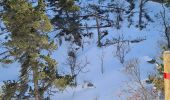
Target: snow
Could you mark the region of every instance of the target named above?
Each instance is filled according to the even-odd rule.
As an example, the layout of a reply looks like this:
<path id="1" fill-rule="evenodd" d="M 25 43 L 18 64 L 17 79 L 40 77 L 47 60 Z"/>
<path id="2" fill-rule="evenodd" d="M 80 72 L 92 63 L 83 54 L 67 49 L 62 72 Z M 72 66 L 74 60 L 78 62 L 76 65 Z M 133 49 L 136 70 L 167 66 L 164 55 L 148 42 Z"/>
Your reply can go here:
<path id="1" fill-rule="evenodd" d="M 170 51 L 165 51 L 164 54 L 169 54 L 170 52 Z"/>
<path id="2" fill-rule="evenodd" d="M 94 40 L 89 41 L 90 44 L 85 45 L 84 49 L 79 51 L 78 54 L 79 59 L 83 62 L 86 57 L 89 63 L 85 69 L 83 69 L 86 73 L 80 73 L 78 77 L 78 86 L 76 87 L 71 87 L 65 88 L 67 89 L 62 92 L 58 92 L 51 96 L 51 100 L 117 100 L 119 99 L 118 94 L 123 87 L 127 87 L 125 81 L 129 81 L 127 76 L 123 71 L 123 66 L 119 61 L 114 55 L 115 51 L 115 47 L 114 45 L 106 47 L 100 48 L 96 46 L 96 38 L 94 38 Z M 127 54 L 125 61 L 126 60 L 134 58 L 139 58 L 140 62 L 141 70 L 141 77 L 143 80 L 147 78 L 148 74 L 154 72 L 154 65 L 149 64 L 146 62 L 152 59 L 152 57 L 155 57 L 160 54 L 158 54 L 159 50 L 157 42 L 162 39 L 162 32 L 164 31 L 163 28 L 161 20 L 156 17 L 155 16 L 160 13 L 162 9 L 161 5 L 157 3 L 153 2 L 149 2 L 146 6 L 146 7 L 150 13 L 150 15 L 154 18 L 154 22 L 148 24 L 146 29 L 140 30 L 133 26 L 132 25 L 129 29 L 124 21 L 122 28 L 120 29 L 122 30 L 110 29 L 109 30 L 110 33 L 108 38 L 116 37 L 122 34 L 125 36 L 125 39 L 131 39 L 140 38 L 138 37 L 146 38 L 146 40 L 136 44 L 130 44 L 131 51 Z M 64 43 L 53 53 L 52 57 L 56 59 L 58 63 L 58 69 L 61 73 L 65 73 L 69 72 L 68 68 L 65 64 L 68 48 L 70 44 L 66 42 L 62 42 Z M 11 65 L 7 68 L 2 68 L 2 63 L 0 66 L 0 81 L 12 79 L 17 79 L 18 77 L 19 68 L 15 66 L 19 65 L 17 64 Z M 84 83 L 85 85 L 84 81 L 88 81 L 92 83 L 94 85 L 93 89 L 86 86 L 83 89 Z M 104 55 L 103 57 L 104 65 L 104 72 L 102 75 L 101 70 L 101 61 L 102 51 Z M 88 2 L 94 2 L 93 0 L 89 0 Z"/>
<path id="3" fill-rule="evenodd" d="M 18 79 L 19 71 L 20 67 L 19 69 L 19 64 L 15 63 L 16 64 L 3 65 L 5 64 L 0 64 L 0 82 L 10 80 L 17 80 Z"/>

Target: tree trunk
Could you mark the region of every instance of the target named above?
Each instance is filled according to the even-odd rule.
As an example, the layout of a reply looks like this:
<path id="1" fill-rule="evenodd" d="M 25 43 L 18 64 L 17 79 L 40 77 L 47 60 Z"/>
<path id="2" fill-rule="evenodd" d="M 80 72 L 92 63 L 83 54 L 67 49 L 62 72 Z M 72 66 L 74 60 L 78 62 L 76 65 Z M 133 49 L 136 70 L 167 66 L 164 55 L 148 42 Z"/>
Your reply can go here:
<path id="1" fill-rule="evenodd" d="M 37 77 L 38 69 L 37 68 L 33 68 L 33 76 L 34 88 L 34 92 L 35 100 L 41 100 L 39 94 L 38 80 Z"/>
<path id="2" fill-rule="evenodd" d="M 98 45 L 100 48 L 101 44 L 101 40 L 100 42 L 101 38 L 100 29 L 99 23 L 98 16 L 97 13 L 95 17 L 96 17 L 96 23 L 98 35 Z"/>
<path id="3" fill-rule="evenodd" d="M 139 9 L 139 21 L 138 26 L 141 31 L 142 28 L 142 18 L 143 6 L 143 0 L 140 0 Z"/>

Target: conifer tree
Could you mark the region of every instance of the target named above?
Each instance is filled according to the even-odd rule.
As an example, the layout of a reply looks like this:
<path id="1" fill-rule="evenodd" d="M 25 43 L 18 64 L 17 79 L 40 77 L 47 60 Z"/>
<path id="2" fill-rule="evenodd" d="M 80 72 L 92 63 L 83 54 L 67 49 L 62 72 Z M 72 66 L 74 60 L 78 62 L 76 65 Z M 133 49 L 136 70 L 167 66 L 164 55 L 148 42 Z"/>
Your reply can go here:
<path id="1" fill-rule="evenodd" d="M 58 34 L 56 34 L 56 36 L 60 41 L 61 42 L 60 45 L 62 43 L 62 39 L 60 38 L 64 37 L 66 41 L 71 41 L 71 42 L 76 44 L 80 46 L 81 46 L 82 32 L 81 28 L 79 27 L 81 26 L 80 19 L 80 14 L 79 9 L 80 11 L 79 5 L 78 7 L 75 3 L 75 0 L 57 0 L 59 1 L 51 0 L 47 0 L 50 2 L 49 6 L 54 8 L 53 10 L 56 14 L 54 18 L 52 20 L 53 25 L 54 23 L 55 29 L 60 30 Z"/>
<path id="2" fill-rule="evenodd" d="M 21 65 L 20 75 L 20 79 L 17 83 L 16 87 L 14 90 L 19 92 L 19 94 L 13 93 L 9 98 L 9 94 L 6 94 L 2 97 L 5 99 L 10 99 L 16 94 L 17 97 L 18 98 L 22 99 L 27 91 L 30 89 L 28 88 L 33 88 L 33 96 L 34 96 L 36 100 L 40 100 L 43 99 L 44 94 L 48 89 L 50 87 L 58 81 L 57 78 L 56 61 L 50 57 L 51 53 L 51 52 L 56 49 L 56 45 L 55 45 L 54 41 L 51 41 L 49 35 L 48 37 L 48 33 L 52 28 L 52 26 L 48 18 L 45 14 L 45 5 L 43 1 L 44 0 L 38 0 L 38 5 L 34 7 L 33 7 L 31 3 L 26 0 L 4 0 L 3 3 L 4 12 L 0 14 L 2 14 L 2 18 L 3 22 L 5 25 L 7 30 L 10 32 L 8 36 L 11 37 L 7 40 L 8 41 L 3 43 L 3 45 L 6 49 L 7 50 L 2 53 L 1 52 L 1 57 L 0 62 L 3 63 L 7 64 L 15 62 L 19 62 Z M 32 81 L 33 81 L 33 87 L 28 84 Z M 67 80 L 69 79 L 63 78 L 63 80 Z M 7 87 L 3 88 L 7 90 Z"/>

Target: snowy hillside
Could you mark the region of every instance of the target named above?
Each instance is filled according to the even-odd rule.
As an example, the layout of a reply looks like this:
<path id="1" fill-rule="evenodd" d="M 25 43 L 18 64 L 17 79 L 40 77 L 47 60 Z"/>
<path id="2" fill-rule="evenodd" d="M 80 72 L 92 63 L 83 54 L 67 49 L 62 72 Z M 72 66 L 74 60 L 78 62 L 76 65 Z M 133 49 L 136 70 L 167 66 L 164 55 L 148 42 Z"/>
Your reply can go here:
<path id="1" fill-rule="evenodd" d="M 85 46 L 84 50 L 80 51 L 79 55 L 82 60 L 86 56 L 90 64 L 83 70 L 88 70 L 88 72 L 84 73 L 80 73 L 79 77 L 78 75 L 79 86 L 75 88 L 67 88 L 64 92 L 60 93 L 56 93 L 52 98 L 53 98 L 53 100 L 57 99 L 60 100 L 120 100 L 118 99 L 123 100 L 127 97 L 121 97 L 122 99 L 119 98 L 118 95 L 122 88 L 127 86 L 125 85 L 128 85 L 123 81 L 128 81 L 128 77 L 123 71 L 123 65 L 119 63 L 119 62 L 114 55 L 115 50 L 115 46 L 111 46 L 102 48 L 98 48 L 92 40 L 90 45 Z M 127 29 L 126 25 L 119 30 L 113 30 L 115 29 L 110 30 L 110 31 L 115 34 L 112 35 L 117 36 L 123 33 L 127 39 L 131 39 L 139 37 L 143 37 L 147 39 L 146 40 L 142 42 L 135 44 L 130 44 L 130 51 L 127 55 L 126 60 L 133 58 L 139 58 L 140 60 L 142 79 L 146 79 L 148 75 L 149 74 L 155 72 L 154 67 L 154 65 L 149 64 L 145 61 L 147 61 L 149 57 L 156 57 L 161 54 L 160 53 L 158 43 L 163 37 L 162 36 L 164 30 L 162 24 L 161 19 L 159 19 L 155 16 L 160 13 L 162 9 L 161 5 L 157 3 L 153 2 L 149 2 L 147 6 L 147 8 L 149 8 L 150 15 L 155 17 L 154 18 L 154 22 L 149 24 L 146 29 L 145 29 L 141 31 L 134 27 L 128 28 Z M 66 46 L 64 45 L 58 49 L 56 53 L 56 57 L 57 61 L 62 62 L 66 61 L 62 59 Z M 89 81 L 93 83 L 95 87 L 93 88 L 82 88 L 83 84 L 84 86 L 84 81 Z M 103 52 L 104 68 L 104 72 L 102 75 L 101 70 L 101 59 L 102 53 Z"/>
<path id="2" fill-rule="evenodd" d="M 86 42 L 83 48 L 80 48 L 77 54 L 78 55 L 78 59 L 81 65 L 88 63 L 86 67 L 82 69 L 82 70 L 77 77 L 77 81 L 78 85 L 77 87 L 67 87 L 64 91 L 55 93 L 51 96 L 51 100 L 126 100 L 126 94 L 123 94 L 120 96 L 121 91 L 127 87 L 127 82 L 132 84 L 128 76 L 125 72 L 125 68 L 123 63 L 122 65 L 116 56 L 116 44 L 100 48 L 96 44 L 97 38 L 97 34 L 94 34 L 94 37 L 91 39 L 85 39 L 84 41 Z M 145 40 L 138 43 L 130 43 L 125 47 L 128 51 L 125 57 L 125 62 L 131 59 L 138 58 L 140 62 L 141 79 L 145 81 L 150 73 L 155 73 L 155 66 L 146 62 L 152 58 L 156 58 L 161 54 L 159 45 L 160 41 L 164 39 L 163 35 L 164 29 L 162 20 L 159 14 L 163 9 L 161 4 L 155 2 L 149 1 L 146 6 L 147 11 L 152 18 L 154 22 L 150 22 L 144 29 L 140 30 L 134 26 L 128 27 L 127 21 L 123 22 L 121 29 L 116 29 L 112 28 L 108 29 L 110 34 L 105 38 L 117 38 L 123 35 L 125 40 L 143 39 Z M 68 65 L 66 64 L 67 58 L 67 53 L 70 46 L 69 42 L 63 42 L 61 46 L 58 46 L 58 49 L 54 52 L 52 56 L 58 63 L 58 68 L 60 71 L 60 73 L 67 73 Z M 19 67 L 16 67 L 18 64 L 9 65 L 6 69 L 5 67 L 6 65 L 1 64 L 0 71 L 0 82 L 6 80 L 17 79 L 19 76 Z M 95 28 L 92 32 L 97 33 Z M 95 3 L 92 0 L 87 2 L 91 2 Z M 135 15 L 134 18 L 138 18 Z M 103 68 L 103 74 L 102 71 L 102 66 Z"/>

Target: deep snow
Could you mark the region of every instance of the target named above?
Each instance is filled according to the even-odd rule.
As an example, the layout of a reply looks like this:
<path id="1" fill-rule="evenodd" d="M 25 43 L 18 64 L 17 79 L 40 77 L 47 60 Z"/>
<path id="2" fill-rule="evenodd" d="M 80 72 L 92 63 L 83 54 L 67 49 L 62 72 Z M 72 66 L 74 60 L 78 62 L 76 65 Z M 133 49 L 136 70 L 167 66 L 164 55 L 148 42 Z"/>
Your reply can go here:
<path id="1" fill-rule="evenodd" d="M 87 44 L 84 48 L 84 49 L 79 51 L 78 54 L 79 59 L 83 64 L 86 57 L 89 63 L 88 66 L 83 70 L 88 72 L 84 73 L 80 73 L 78 77 L 78 86 L 75 88 L 68 87 L 67 89 L 62 92 L 58 92 L 52 96 L 51 97 L 52 100 L 119 100 L 118 95 L 118 94 L 122 88 L 126 85 L 124 81 L 128 81 L 128 77 L 123 71 L 124 68 L 122 64 L 120 64 L 118 59 L 114 56 L 115 50 L 115 45 L 110 46 L 101 48 L 96 47 L 96 38 L 92 39 L 94 40 L 89 40 L 90 44 Z M 122 23 L 124 24 L 120 30 L 113 29 L 115 28 L 109 29 L 110 34 L 109 37 L 116 37 L 122 34 L 124 35 L 126 39 L 134 39 L 139 37 L 146 38 L 146 40 L 136 44 L 130 44 L 130 52 L 126 55 L 126 60 L 133 58 L 139 58 L 140 62 L 142 79 L 146 79 L 148 75 L 149 74 L 154 72 L 154 65 L 148 64 L 146 61 L 152 58 L 155 58 L 160 55 L 160 49 L 157 42 L 163 39 L 162 35 L 164 31 L 163 28 L 162 24 L 162 20 L 160 18 L 156 17 L 160 12 L 162 10 L 162 6 L 159 4 L 154 2 L 150 2 L 145 6 L 155 22 L 148 24 L 146 29 L 140 30 L 133 26 L 132 25 L 129 29 L 127 26 L 126 21 Z M 67 50 L 70 44 L 66 42 L 62 42 L 64 43 L 54 52 L 52 56 L 56 59 L 58 63 L 58 67 L 61 72 L 61 73 L 67 71 L 67 66 L 64 64 L 66 60 L 67 54 Z M 1 67 L 4 65 L 0 64 L 0 79 L 1 83 L 3 80 L 16 79 L 18 78 L 19 70 L 18 64 L 9 65 L 9 66 L 10 67 L 6 68 Z M 87 87 L 83 88 L 84 81 L 89 81 L 93 83 L 95 87 L 91 88 Z M 103 51 L 104 57 L 104 72 L 102 75 L 101 70 L 101 57 Z M 96 32 L 96 30 L 92 31 Z"/>

